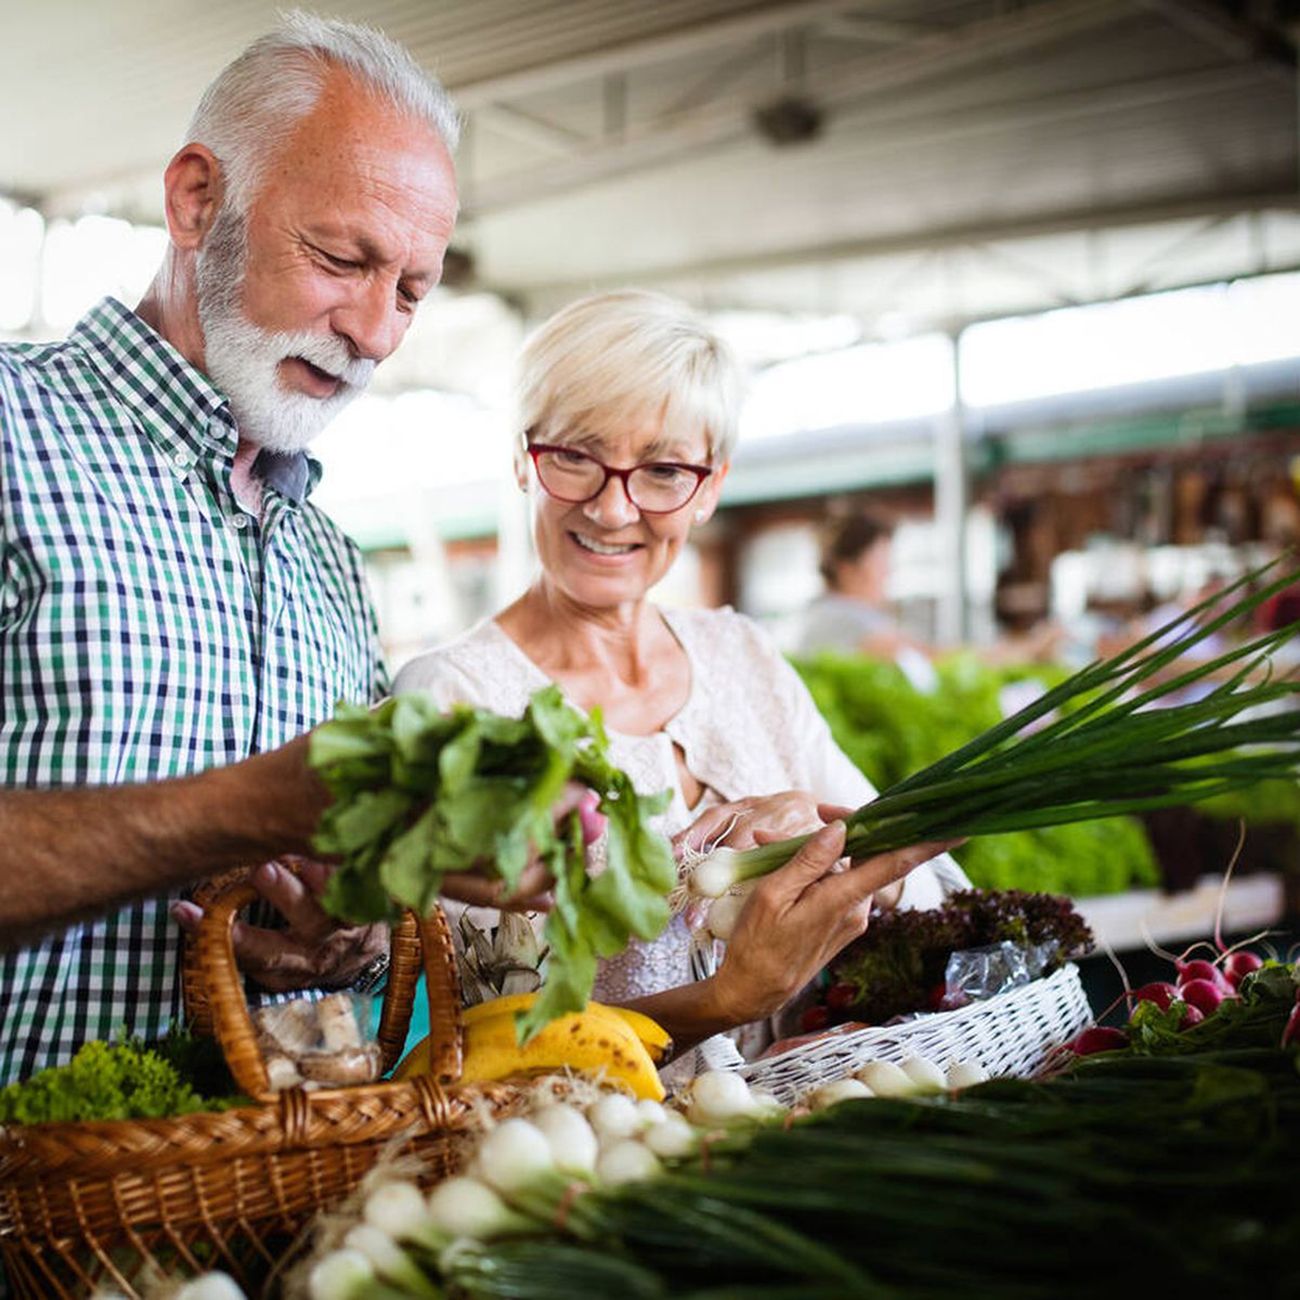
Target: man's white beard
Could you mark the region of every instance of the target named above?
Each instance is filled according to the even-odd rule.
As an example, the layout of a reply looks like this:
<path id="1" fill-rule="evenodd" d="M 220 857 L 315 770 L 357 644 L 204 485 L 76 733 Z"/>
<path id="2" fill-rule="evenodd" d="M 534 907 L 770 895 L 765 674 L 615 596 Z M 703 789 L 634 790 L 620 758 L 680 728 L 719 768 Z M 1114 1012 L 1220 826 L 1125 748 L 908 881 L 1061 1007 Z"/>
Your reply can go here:
<path id="1" fill-rule="evenodd" d="M 264 330 L 246 319 L 240 298 L 246 259 L 245 222 L 229 205 L 219 216 L 195 263 L 197 307 L 204 338 L 205 372 L 228 399 L 241 435 L 258 446 L 289 455 L 303 450 L 370 381 L 376 362 L 354 358 L 345 342 L 334 335 L 307 331 L 281 332 Z M 318 398 L 283 387 L 278 374 L 279 363 L 289 357 L 301 358 L 341 380 L 339 389 L 330 397 Z"/>

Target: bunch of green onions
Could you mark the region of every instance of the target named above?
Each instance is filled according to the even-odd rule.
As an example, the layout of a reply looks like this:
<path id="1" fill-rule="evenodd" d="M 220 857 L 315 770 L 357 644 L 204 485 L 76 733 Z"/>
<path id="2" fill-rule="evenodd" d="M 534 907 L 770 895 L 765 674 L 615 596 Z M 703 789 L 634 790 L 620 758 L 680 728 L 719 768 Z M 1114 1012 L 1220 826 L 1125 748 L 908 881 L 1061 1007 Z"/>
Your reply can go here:
<path id="1" fill-rule="evenodd" d="M 1249 573 L 1117 655 L 1088 666 L 949 755 L 891 787 L 847 818 L 846 854 L 857 860 L 915 844 L 993 834 L 1185 805 L 1276 777 L 1295 777 L 1300 766 L 1300 711 L 1290 705 L 1300 683 L 1271 676 L 1269 656 L 1300 631 L 1300 622 L 1260 636 L 1156 683 L 1151 680 L 1217 631 L 1243 618 L 1274 594 L 1300 580 L 1300 570 L 1292 570 L 1234 601 L 1233 594 L 1259 582 L 1281 562 L 1276 560 Z M 689 896 L 718 899 L 738 884 L 767 874 L 791 860 L 808 835 L 738 851 L 718 847 L 693 862 L 688 882 Z M 1157 707 L 1177 693 L 1226 673 L 1227 677 L 1202 699 Z"/>

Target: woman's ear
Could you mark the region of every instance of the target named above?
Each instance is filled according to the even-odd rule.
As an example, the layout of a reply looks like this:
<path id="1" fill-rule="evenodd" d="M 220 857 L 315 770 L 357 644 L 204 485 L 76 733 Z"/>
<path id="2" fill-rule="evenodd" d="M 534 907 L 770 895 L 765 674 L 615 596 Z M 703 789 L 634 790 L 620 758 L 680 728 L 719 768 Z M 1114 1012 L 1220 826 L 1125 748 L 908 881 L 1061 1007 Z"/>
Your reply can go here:
<path id="1" fill-rule="evenodd" d="M 527 495 L 529 489 L 529 475 L 528 470 L 529 460 L 524 439 L 522 437 L 514 443 L 512 460 L 515 479 L 520 491 Z"/>
<path id="2" fill-rule="evenodd" d="M 706 481 L 698 494 L 692 518 L 696 526 L 707 522 L 715 512 L 722 486 L 730 467 L 731 462 L 727 461 L 718 466 Z"/>

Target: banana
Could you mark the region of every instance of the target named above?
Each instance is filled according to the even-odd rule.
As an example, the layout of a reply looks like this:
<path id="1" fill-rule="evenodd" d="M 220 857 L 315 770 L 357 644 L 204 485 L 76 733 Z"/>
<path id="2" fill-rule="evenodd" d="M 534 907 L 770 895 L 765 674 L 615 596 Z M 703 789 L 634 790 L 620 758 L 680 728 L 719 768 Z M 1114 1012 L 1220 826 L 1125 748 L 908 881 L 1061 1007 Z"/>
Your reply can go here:
<path id="1" fill-rule="evenodd" d="M 672 1040 L 667 1031 L 649 1016 L 629 1008 L 618 1006 L 608 1006 L 592 1003 L 593 1008 L 599 1007 L 603 1011 L 615 1014 L 631 1028 L 656 1063 L 663 1061 L 672 1049 Z"/>
<path id="2" fill-rule="evenodd" d="M 472 1083 L 494 1080 L 521 1073 L 535 1073 L 567 1068 L 577 1071 L 603 1072 L 611 1079 L 626 1083 L 638 1096 L 661 1101 L 666 1094 L 649 1053 L 627 1022 L 605 1010 L 569 1014 L 547 1024 L 524 1047 L 517 1044 L 514 1021 L 516 1006 L 489 1016 L 480 1014 L 464 1029 L 464 1063 L 460 1083 Z M 406 1079 L 429 1069 L 429 1047 L 427 1038 L 410 1051 L 394 1073 L 394 1079 Z"/>
<path id="3" fill-rule="evenodd" d="M 653 1018 L 628 1008 L 589 1002 L 584 1012 L 616 1019 L 628 1026 L 641 1041 L 654 1062 L 663 1061 L 672 1049 L 672 1038 Z M 466 1029 L 483 1020 L 501 1014 L 511 1014 L 529 1009 L 538 995 L 534 992 L 500 997 L 462 1009 L 461 1020 Z"/>

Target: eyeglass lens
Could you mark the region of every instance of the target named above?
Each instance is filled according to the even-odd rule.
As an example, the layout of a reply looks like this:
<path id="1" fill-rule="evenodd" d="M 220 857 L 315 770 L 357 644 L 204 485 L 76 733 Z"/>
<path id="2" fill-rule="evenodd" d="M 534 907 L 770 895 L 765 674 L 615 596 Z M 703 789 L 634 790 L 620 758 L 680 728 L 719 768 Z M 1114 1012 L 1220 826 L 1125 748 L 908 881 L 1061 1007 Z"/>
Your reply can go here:
<path id="1" fill-rule="evenodd" d="M 668 463 L 653 463 L 635 467 L 625 478 L 628 494 L 633 504 L 648 511 L 667 512 L 681 507 L 695 494 L 700 482 L 700 476 L 688 469 Z M 598 494 L 604 486 L 606 471 L 600 463 L 583 453 L 558 450 L 543 450 L 536 455 L 536 463 L 543 487 L 558 498 L 573 502 L 585 501 Z"/>

